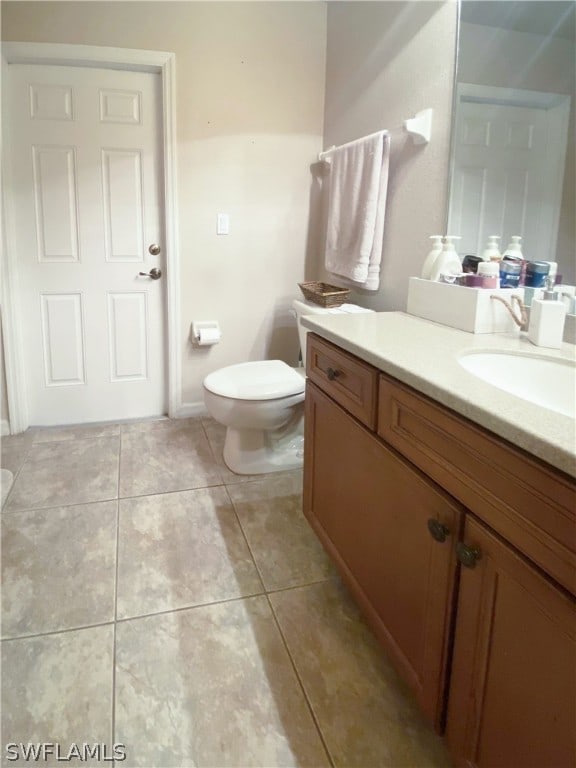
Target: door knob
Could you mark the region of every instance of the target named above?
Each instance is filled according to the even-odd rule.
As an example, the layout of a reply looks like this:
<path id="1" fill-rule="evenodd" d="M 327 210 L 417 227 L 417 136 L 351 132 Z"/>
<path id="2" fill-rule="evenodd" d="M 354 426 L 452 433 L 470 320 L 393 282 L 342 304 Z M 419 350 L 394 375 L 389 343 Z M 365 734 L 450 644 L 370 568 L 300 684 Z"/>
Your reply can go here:
<path id="1" fill-rule="evenodd" d="M 446 526 L 436 519 L 432 518 L 427 521 L 428 529 L 433 538 L 438 542 L 442 543 L 446 541 L 446 537 L 449 535 L 450 531 Z"/>
<path id="2" fill-rule="evenodd" d="M 151 244 L 148 249 L 149 253 L 152 255 L 156 256 L 160 254 L 161 253 L 161 249 L 159 245 L 155 244 Z"/>
<path id="3" fill-rule="evenodd" d="M 459 542 L 456 547 L 456 555 L 461 564 L 469 568 L 474 568 L 477 562 L 481 557 L 481 552 L 479 548 L 475 547 L 471 547 L 461 542 Z"/>
<path id="4" fill-rule="evenodd" d="M 327 371 L 327 375 L 329 380 L 332 381 L 337 378 L 340 374 L 340 371 L 332 369 L 330 366 Z"/>
<path id="5" fill-rule="evenodd" d="M 145 276 L 149 277 L 154 280 L 158 280 L 162 275 L 162 271 L 158 268 L 152 268 L 149 273 L 142 272 L 138 272 L 140 276 Z"/>

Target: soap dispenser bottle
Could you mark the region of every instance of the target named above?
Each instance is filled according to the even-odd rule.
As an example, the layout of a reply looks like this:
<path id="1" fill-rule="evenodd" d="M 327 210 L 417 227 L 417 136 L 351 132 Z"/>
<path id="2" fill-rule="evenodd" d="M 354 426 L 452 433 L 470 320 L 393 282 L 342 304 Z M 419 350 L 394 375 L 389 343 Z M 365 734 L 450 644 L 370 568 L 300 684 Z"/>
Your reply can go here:
<path id="1" fill-rule="evenodd" d="M 430 279 L 434 263 L 442 251 L 442 236 L 439 235 L 435 235 L 428 238 L 434 241 L 432 247 L 425 260 L 422 268 L 421 277 L 424 279 Z"/>
<path id="2" fill-rule="evenodd" d="M 488 237 L 488 241 L 486 247 L 482 253 L 482 257 L 484 261 L 500 261 L 502 257 L 499 251 L 498 242 L 497 242 L 501 237 L 493 235 Z"/>
<path id="3" fill-rule="evenodd" d="M 511 260 L 519 260 L 523 259 L 521 248 L 521 236 L 511 236 L 511 240 L 506 249 L 502 255 L 502 259 L 507 257 Z"/>
<path id="4" fill-rule="evenodd" d="M 559 293 L 553 290 L 553 281 L 548 278 L 543 300 L 532 300 L 528 333 L 528 338 L 534 345 L 552 348 L 560 348 L 562 344 L 566 310 L 564 302 L 559 300 Z"/>
<path id="5" fill-rule="evenodd" d="M 453 240 L 462 239 L 458 236 L 452 236 L 446 235 L 444 238 L 444 244 L 441 252 L 434 262 L 431 272 L 430 279 L 433 281 L 439 281 L 442 275 L 458 275 L 462 273 L 462 265 L 455 248 Z"/>

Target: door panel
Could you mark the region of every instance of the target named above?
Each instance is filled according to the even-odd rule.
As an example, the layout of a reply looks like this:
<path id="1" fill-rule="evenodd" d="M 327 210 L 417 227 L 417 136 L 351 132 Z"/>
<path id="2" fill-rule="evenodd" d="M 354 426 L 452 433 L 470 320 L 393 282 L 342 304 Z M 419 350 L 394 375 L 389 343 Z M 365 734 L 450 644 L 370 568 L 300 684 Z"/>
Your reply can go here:
<path id="1" fill-rule="evenodd" d="M 106 149 L 102 151 L 103 191 L 106 261 L 142 261 L 144 252 L 141 191 L 142 185 L 142 176 L 140 152 Z"/>
<path id="2" fill-rule="evenodd" d="M 85 384 L 85 357 L 82 300 L 81 294 L 41 294 L 43 353 L 45 372 L 45 383 L 47 387 L 64 385 Z"/>
<path id="3" fill-rule="evenodd" d="M 148 374 L 148 345 L 147 294 L 143 292 L 132 292 L 119 294 L 108 293 L 108 325 L 110 333 L 110 368 L 113 381 L 146 379 Z"/>
<path id="4" fill-rule="evenodd" d="M 453 664 L 449 697 L 447 738 L 458 765 L 482 768 L 509 768 L 514 765 L 530 768 L 561 768 L 576 765 L 576 612 L 574 600 L 548 580 L 533 566 L 476 520 L 468 516 L 463 540 L 468 546 L 478 550 L 481 555 L 474 568 L 461 568 Z"/>
<path id="5" fill-rule="evenodd" d="M 163 204 L 161 190 L 161 88 L 159 75 L 103 69 L 22 65 L 9 65 L 10 107 L 7 127 L 10 138 L 11 184 L 8 192 L 14 212 L 19 281 L 30 420 L 33 425 L 63 424 L 162 415 L 165 411 L 165 332 L 163 283 L 138 274 L 163 265 L 161 257 L 148 254 L 150 243 L 163 243 Z"/>
<path id="6" fill-rule="evenodd" d="M 47 147 L 33 146 L 34 191 L 36 215 L 38 262 L 77 262 L 79 257 L 79 238 L 76 208 L 77 204 L 77 184 L 76 165 L 74 147 Z"/>

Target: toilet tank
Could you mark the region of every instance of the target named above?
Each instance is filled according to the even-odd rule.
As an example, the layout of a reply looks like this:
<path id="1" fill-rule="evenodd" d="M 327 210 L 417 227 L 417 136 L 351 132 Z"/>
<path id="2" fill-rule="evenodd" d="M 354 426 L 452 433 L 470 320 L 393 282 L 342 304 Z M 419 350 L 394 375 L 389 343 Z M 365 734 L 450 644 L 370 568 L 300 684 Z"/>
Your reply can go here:
<path id="1" fill-rule="evenodd" d="M 311 302 L 295 299 L 293 302 L 293 308 L 296 314 L 301 354 L 304 367 L 306 363 L 306 337 L 308 330 L 301 325 L 301 317 L 305 315 L 320 314 L 328 314 L 328 309 L 319 306 Z"/>

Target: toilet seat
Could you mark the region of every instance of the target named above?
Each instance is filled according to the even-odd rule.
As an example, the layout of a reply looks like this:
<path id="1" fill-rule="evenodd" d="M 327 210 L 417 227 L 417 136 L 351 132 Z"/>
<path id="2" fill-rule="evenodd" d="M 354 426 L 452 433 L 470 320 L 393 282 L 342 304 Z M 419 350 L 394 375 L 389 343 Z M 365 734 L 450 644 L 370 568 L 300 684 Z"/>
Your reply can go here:
<path id="1" fill-rule="evenodd" d="M 214 394 L 230 398 L 242 400 L 273 400 L 303 393 L 305 388 L 305 378 L 283 361 L 277 360 L 241 363 L 225 367 L 210 374 L 204 379 L 204 387 Z"/>

